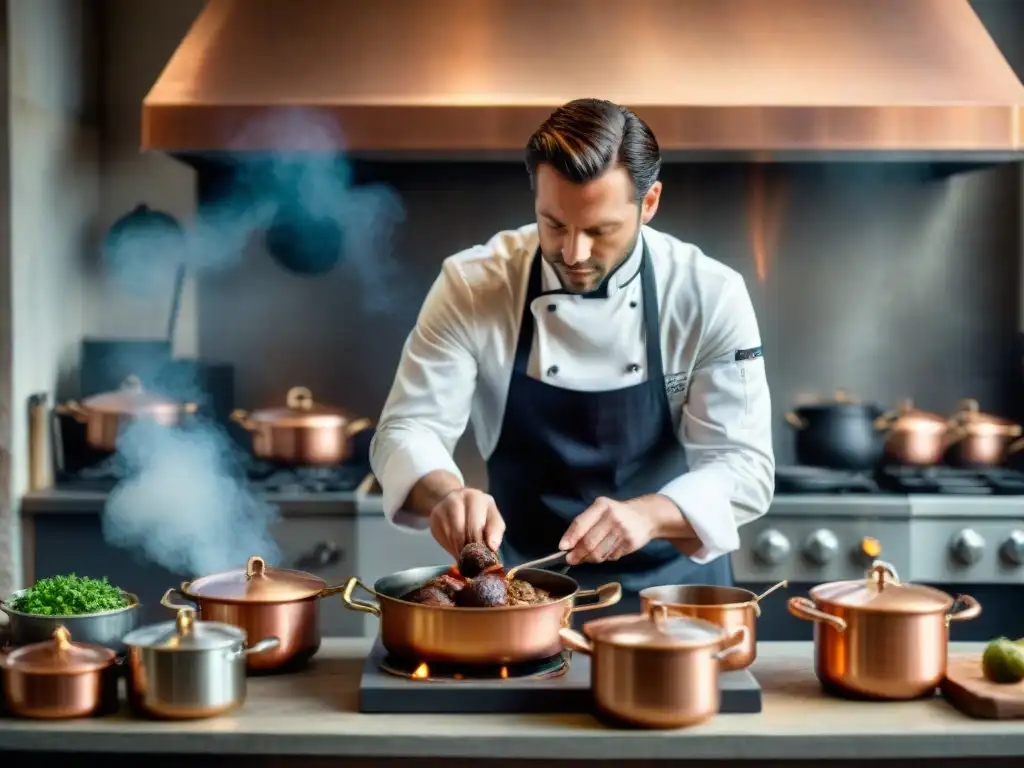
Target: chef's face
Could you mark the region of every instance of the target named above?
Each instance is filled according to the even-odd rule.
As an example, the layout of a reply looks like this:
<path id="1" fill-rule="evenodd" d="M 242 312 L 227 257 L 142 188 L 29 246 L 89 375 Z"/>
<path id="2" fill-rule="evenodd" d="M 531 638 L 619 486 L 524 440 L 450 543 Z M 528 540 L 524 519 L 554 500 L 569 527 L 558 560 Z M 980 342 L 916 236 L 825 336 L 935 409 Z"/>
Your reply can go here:
<path id="1" fill-rule="evenodd" d="M 597 288 L 609 273 L 633 251 L 640 233 L 640 225 L 648 223 L 657 211 L 662 182 L 656 182 L 638 205 L 631 180 L 624 168 L 614 167 L 595 180 L 582 184 L 576 184 L 560 176 L 551 166 L 542 164 L 537 169 L 535 185 L 535 204 L 543 258 L 555 268 L 565 289 L 573 293 L 587 293 Z"/>

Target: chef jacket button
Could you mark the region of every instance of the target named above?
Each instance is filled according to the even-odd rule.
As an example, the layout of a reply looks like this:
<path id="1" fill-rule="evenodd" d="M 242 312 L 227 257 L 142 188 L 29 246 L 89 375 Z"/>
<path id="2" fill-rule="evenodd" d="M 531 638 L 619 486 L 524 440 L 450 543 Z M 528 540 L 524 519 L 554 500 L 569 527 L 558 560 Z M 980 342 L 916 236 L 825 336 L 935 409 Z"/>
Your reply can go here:
<path id="1" fill-rule="evenodd" d="M 558 366 L 553 365 L 548 368 L 546 372 L 548 376 L 553 376 L 557 375 L 558 371 Z"/>
<path id="2" fill-rule="evenodd" d="M 547 310 L 550 312 L 554 312 L 556 309 L 556 305 L 552 303 L 547 305 Z"/>
<path id="3" fill-rule="evenodd" d="M 630 301 L 629 304 L 630 308 L 636 308 L 638 304 L 637 303 L 636 301 Z"/>
<path id="4" fill-rule="evenodd" d="M 630 364 L 627 369 L 629 373 L 636 373 L 640 371 L 640 367 L 639 365 L 634 363 L 635 364 Z"/>

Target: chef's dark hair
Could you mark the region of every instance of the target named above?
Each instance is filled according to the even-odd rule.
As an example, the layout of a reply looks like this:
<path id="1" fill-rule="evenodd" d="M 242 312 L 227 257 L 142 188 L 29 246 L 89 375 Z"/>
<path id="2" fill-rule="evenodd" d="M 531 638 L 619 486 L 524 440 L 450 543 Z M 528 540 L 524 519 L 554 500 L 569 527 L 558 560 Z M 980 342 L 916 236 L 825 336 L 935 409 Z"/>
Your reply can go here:
<path id="1" fill-rule="evenodd" d="M 543 164 L 549 165 L 564 178 L 575 183 L 586 183 L 599 177 L 616 163 L 624 166 L 632 181 L 638 203 L 658 179 L 661 165 L 660 148 L 650 127 L 631 110 L 608 101 L 588 98 L 571 101 L 555 110 L 531 137 L 526 146 L 526 161 L 531 187 L 535 188 L 537 167 Z"/>

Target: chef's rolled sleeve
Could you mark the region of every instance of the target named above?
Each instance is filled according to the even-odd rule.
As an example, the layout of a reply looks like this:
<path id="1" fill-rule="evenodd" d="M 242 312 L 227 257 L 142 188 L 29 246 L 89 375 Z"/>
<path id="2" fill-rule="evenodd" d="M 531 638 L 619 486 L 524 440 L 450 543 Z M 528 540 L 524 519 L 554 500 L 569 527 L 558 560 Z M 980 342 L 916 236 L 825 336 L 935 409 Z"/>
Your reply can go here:
<path id="1" fill-rule="evenodd" d="M 476 383 L 477 365 L 468 330 L 472 309 L 472 298 L 457 264 L 447 260 L 427 296 L 416 323 L 404 346 L 395 380 L 385 405 L 370 448 L 371 467 L 382 487 L 384 510 L 388 520 L 401 527 L 423 530 L 429 527 L 428 519 L 402 511 L 402 506 L 415 484 L 429 473 L 441 470 L 452 473 L 462 481 L 463 477 L 453 458 L 454 447 L 466 428 Z"/>
<path id="2" fill-rule="evenodd" d="M 677 504 L 703 545 L 691 558 L 702 564 L 739 549 L 739 527 L 764 515 L 773 498 L 775 461 L 772 447 L 771 406 L 759 331 L 750 297 L 742 278 L 737 274 L 723 295 L 707 327 L 701 355 L 692 372 L 678 436 L 685 449 L 690 471 L 666 484 L 659 492 Z"/>

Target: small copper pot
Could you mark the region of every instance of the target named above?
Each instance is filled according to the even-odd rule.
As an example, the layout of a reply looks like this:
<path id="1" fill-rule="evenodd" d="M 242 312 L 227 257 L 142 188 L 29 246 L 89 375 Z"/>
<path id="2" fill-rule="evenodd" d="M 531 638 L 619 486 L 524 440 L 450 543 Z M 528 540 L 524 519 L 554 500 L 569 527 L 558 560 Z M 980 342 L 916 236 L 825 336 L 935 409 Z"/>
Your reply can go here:
<path id="1" fill-rule="evenodd" d="M 113 672 L 116 661 L 116 652 L 101 646 L 72 642 L 70 634 L 62 625 L 55 629 L 52 640 L 20 647 L 0 657 L 5 701 L 11 712 L 18 716 L 41 719 L 63 719 L 89 716 L 98 713 L 116 690 L 117 679 Z"/>
<path id="2" fill-rule="evenodd" d="M 596 706 L 599 710 L 628 725 L 650 728 L 678 728 L 703 722 L 718 713 L 720 704 L 719 675 L 722 663 L 730 654 L 739 652 L 747 634 L 746 626 L 729 630 L 698 619 L 670 616 L 660 605 L 648 614 L 606 617 L 585 623 L 582 634 L 566 627 L 559 631 L 566 648 L 592 656 L 591 685 Z"/>
<path id="3" fill-rule="evenodd" d="M 705 621 L 728 630 L 735 630 L 743 626 L 747 630 L 741 643 L 721 659 L 721 667 L 725 670 L 735 670 L 748 668 L 756 658 L 756 622 L 761 613 L 759 602 L 769 594 L 788 585 L 786 581 L 782 581 L 760 595 L 744 589 L 709 585 L 675 585 L 654 587 L 641 590 L 639 594 L 643 613 L 649 613 L 659 607 L 667 611 L 669 616 L 687 616 Z"/>
<path id="4" fill-rule="evenodd" d="M 252 556 L 244 569 L 206 576 L 167 591 L 160 602 L 175 611 L 187 606 L 172 601 L 176 594 L 194 603 L 202 620 L 232 625 L 245 631 L 249 638 L 277 637 L 278 646 L 246 655 L 246 663 L 249 670 L 269 670 L 300 664 L 311 658 L 320 649 L 321 639 L 319 615 L 319 598 L 342 592 L 345 587 L 328 587 L 324 580 L 312 574 L 295 570 L 267 567 L 263 558 Z"/>
<path id="5" fill-rule="evenodd" d="M 408 602 L 401 597 L 435 578 L 450 572 L 450 566 L 434 566 L 405 570 L 378 580 L 371 591 L 354 577 L 349 578 L 341 598 L 348 608 L 379 617 L 382 643 L 388 651 L 402 658 L 428 662 L 504 665 L 550 657 L 562 651 L 559 628 L 568 625 L 570 614 L 609 607 L 621 600 L 621 585 L 614 583 L 603 585 L 594 590 L 580 590 L 577 582 L 568 576 L 540 569 L 524 568 L 515 577 L 548 592 L 552 598 L 549 602 L 526 605 L 481 608 L 434 606 Z M 375 595 L 377 603 L 355 599 L 352 594 L 357 587 Z M 582 597 L 599 597 L 597 602 L 580 605 L 576 602 Z"/>
<path id="6" fill-rule="evenodd" d="M 146 419 L 160 425 L 171 427 L 179 425 L 185 415 L 195 413 L 199 407 L 194 403 L 184 403 L 146 391 L 138 377 L 128 376 L 119 390 L 90 397 L 81 402 L 69 401 L 56 407 L 57 413 L 69 415 L 86 426 L 86 439 L 89 446 L 98 451 L 115 452 L 118 435 L 126 425 L 136 420 Z"/>
<path id="7" fill-rule="evenodd" d="M 342 409 L 316 403 L 310 390 L 304 387 L 294 387 L 287 392 L 285 408 L 259 410 L 251 414 L 243 410 L 232 412 L 231 419 L 253 434 L 252 450 L 256 457 L 272 462 L 302 466 L 327 466 L 345 462 L 353 455 L 352 437 L 373 425 L 370 420 L 363 418 L 356 419 Z"/>
<path id="8" fill-rule="evenodd" d="M 976 618 L 982 611 L 975 599 L 964 595 L 956 599 L 931 587 L 901 583 L 892 566 L 876 561 L 865 580 L 826 583 L 813 588 L 809 598 L 793 597 L 787 603 L 792 616 L 814 622 L 816 673 L 825 690 L 867 698 L 894 700 L 913 699 L 933 693 L 946 673 L 950 622 Z M 955 613 L 954 606 L 963 606 Z"/>
<path id="9" fill-rule="evenodd" d="M 915 409 L 911 400 L 906 400 L 898 410 L 881 415 L 875 422 L 876 428 L 885 433 L 884 454 L 887 461 L 894 464 L 916 466 L 931 466 L 941 463 L 950 443 L 952 426 L 951 420 L 943 416 Z"/>
<path id="10" fill-rule="evenodd" d="M 959 403 L 954 416 L 950 439 L 950 449 L 947 459 L 950 464 L 968 467 L 991 467 L 1003 464 L 1008 457 L 1024 448 L 1024 440 L 1021 436 L 1024 431 L 1020 425 L 1008 420 L 980 412 L 978 400 L 966 399 Z"/>

